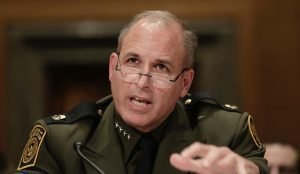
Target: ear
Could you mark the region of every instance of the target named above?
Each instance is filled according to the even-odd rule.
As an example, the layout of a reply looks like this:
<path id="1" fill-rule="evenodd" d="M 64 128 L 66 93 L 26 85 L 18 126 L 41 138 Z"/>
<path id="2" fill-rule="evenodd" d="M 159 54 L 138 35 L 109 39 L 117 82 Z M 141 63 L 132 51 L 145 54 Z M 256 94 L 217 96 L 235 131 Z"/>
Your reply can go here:
<path id="1" fill-rule="evenodd" d="M 118 59 L 117 61 L 118 57 L 117 58 L 118 55 L 117 54 L 113 52 L 110 56 L 109 65 L 109 80 L 111 81 L 112 76 L 115 71 L 115 69 Z"/>
<path id="2" fill-rule="evenodd" d="M 180 94 L 180 97 L 182 97 L 186 96 L 191 86 L 194 76 L 194 69 L 190 69 L 186 71 L 185 71 L 183 75 L 183 87 Z"/>

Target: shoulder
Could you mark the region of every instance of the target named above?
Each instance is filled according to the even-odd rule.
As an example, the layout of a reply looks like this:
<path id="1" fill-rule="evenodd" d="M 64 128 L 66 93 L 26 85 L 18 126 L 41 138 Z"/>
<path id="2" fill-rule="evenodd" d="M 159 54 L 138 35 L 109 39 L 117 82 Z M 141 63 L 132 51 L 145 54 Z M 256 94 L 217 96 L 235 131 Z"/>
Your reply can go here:
<path id="1" fill-rule="evenodd" d="M 237 107 L 232 107 L 226 106 L 218 101 L 214 98 L 204 93 L 199 93 L 195 94 L 191 94 L 185 97 L 183 101 L 185 106 L 186 111 L 191 121 L 191 124 L 194 130 L 199 131 L 203 134 L 205 134 L 210 137 L 219 137 L 225 135 L 233 136 L 238 128 L 242 119 L 244 123 L 248 116 L 248 114 L 243 112 L 239 111 Z"/>
<path id="2" fill-rule="evenodd" d="M 85 102 L 81 103 L 69 112 L 61 114 L 57 114 L 38 120 L 35 125 L 31 132 L 42 131 L 43 135 L 44 135 L 45 139 L 48 143 L 53 142 L 53 146 L 58 146 L 63 147 L 65 142 L 74 139 L 79 139 L 83 141 L 89 138 L 89 137 L 95 129 L 101 120 L 102 115 L 107 106 L 111 103 L 113 97 L 109 96 L 102 99 L 97 102 Z"/>
<path id="3" fill-rule="evenodd" d="M 78 105 L 76 106 L 70 111 L 66 113 L 60 114 L 56 114 L 42 119 L 47 125 L 58 124 L 72 124 L 85 120 L 92 120 L 93 122 L 97 122 L 100 120 L 103 113 L 107 106 L 112 102 L 112 98 L 111 95 L 110 95 L 96 102 L 82 102 Z"/>
<path id="4" fill-rule="evenodd" d="M 189 94 L 185 97 L 182 100 L 186 110 L 192 119 L 200 120 L 204 118 L 205 117 L 220 117 L 220 119 L 226 119 L 226 117 L 237 117 L 243 115 L 243 112 L 240 111 L 236 105 L 227 104 L 223 104 L 216 99 L 212 97 L 205 93 L 196 93 L 194 94 Z"/>
<path id="5" fill-rule="evenodd" d="M 37 163 L 42 162 L 37 159 L 47 158 L 49 153 L 53 154 L 59 162 L 62 162 L 64 158 L 61 154 L 69 154 L 71 157 L 73 154 L 73 148 L 74 141 L 80 140 L 84 142 L 89 139 L 90 135 L 97 125 L 101 119 L 102 114 L 106 108 L 112 101 L 112 97 L 109 96 L 102 99 L 97 102 L 85 102 L 80 104 L 73 109 L 69 112 L 62 114 L 58 114 L 45 118 L 38 120 L 29 135 L 29 138 L 24 148 L 23 153 L 17 170 L 21 170 L 26 168 L 35 166 Z"/>
<path id="6" fill-rule="evenodd" d="M 86 139 L 95 129 L 99 123 L 106 107 L 112 102 L 112 96 L 108 96 L 96 102 L 83 102 L 76 106 L 69 112 L 61 114 L 56 114 L 42 119 L 37 121 L 35 126 L 33 130 L 37 128 L 45 130 L 46 137 L 45 138 L 49 140 L 54 140 L 54 139 L 58 141 L 62 140 L 66 138 L 70 139 L 71 137 L 75 138 Z"/>
<path id="7" fill-rule="evenodd" d="M 236 138 L 240 136 L 251 135 L 250 141 L 255 143 L 259 148 L 261 145 L 255 129 L 254 122 L 252 117 L 249 113 L 240 111 L 236 105 L 223 104 L 219 102 L 215 99 L 206 94 L 200 93 L 196 94 L 192 94 L 186 97 L 185 97 L 183 101 L 187 112 L 192 122 L 191 122 L 196 132 L 199 132 L 206 137 L 208 142 L 209 142 L 221 145 L 227 145 L 231 143 Z"/>

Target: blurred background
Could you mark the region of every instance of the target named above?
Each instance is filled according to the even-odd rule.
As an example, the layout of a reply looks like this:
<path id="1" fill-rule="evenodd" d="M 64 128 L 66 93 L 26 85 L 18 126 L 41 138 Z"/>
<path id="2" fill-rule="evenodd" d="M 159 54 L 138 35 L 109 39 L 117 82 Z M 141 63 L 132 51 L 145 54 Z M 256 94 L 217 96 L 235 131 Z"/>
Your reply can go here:
<path id="1" fill-rule="evenodd" d="M 188 21 L 191 28 L 197 33 L 199 41 L 199 53 L 196 58 L 195 68 L 197 73 L 191 91 L 207 91 L 224 103 L 238 105 L 241 110 L 249 112 L 253 116 L 259 136 L 262 142 L 284 140 L 300 146 L 299 132 L 300 82 L 300 1 L 296 0 L 174 0 L 146 0 L 142 1 L 134 0 L 123 1 L 119 0 L 111 0 L 107 2 L 99 0 L 65 0 L 61 1 L 45 0 L 41 1 L 31 0 L 0 0 L 0 7 L 0 150 L 12 166 L 16 167 L 32 126 L 37 119 L 59 113 L 64 113 L 83 100 L 95 101 L 110 94 L 108 75 L 108 59 L 111 52 L 115 50 L 117 43 L 117 37 L 121 27 L 135 14 L 145 10 L 167 10 Z"/>

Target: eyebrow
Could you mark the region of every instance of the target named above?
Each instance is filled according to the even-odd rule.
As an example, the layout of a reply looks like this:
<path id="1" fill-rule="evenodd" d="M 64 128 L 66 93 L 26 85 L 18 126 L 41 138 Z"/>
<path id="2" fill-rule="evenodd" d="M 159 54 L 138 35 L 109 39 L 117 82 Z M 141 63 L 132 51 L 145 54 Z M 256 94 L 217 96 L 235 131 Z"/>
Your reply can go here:
<path id="1" fill-rule="evenodd" d="M 169 66 L 170 68 L 174 68 L 173 63 L 172 65 L 171 61 L 163 59 L 159 59 L 154 61 L 156 62 L 154 63 L 159 63 Z"/>
<path id="2" fill-rule="evenodd" d="M 129 57 L 138 58 L 140 57 L 139 54 L 131 52 L 127 52 L 129 53 L 124 53 L 126 54 L 122 55 L 122 58 L 119 53 L 119 61 L 122 62 L 126 61 Z"/>
<path id="3" fill-rule="evenodd" d="M 168 60 L 161 58 L 157 58 L 159 59 L 154 60 L 154 64 L 160 63 L 168 66 L 173 69 L 174 69 L 174 65 L 172 64 L 170 60 Z M 125 54 L 124 57 L 132 56 L 136 58 L 140 58 L 143 59 L 142 56 L 141 56 L 137 53 L 133 52 L 129 52 Z"/>
<path id="4" fill-rule="evenodd" d="M 140 57 L 139 54 L 131 52 L 129 52 L 125 54 L 124 57 L 132 56 L 135 57 Z"/>

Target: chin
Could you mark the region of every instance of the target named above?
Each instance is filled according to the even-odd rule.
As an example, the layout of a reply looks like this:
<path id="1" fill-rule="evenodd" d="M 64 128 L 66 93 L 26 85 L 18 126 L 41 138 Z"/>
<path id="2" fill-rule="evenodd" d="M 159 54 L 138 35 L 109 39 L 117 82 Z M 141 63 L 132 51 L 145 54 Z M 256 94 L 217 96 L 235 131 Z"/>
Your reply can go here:
<path id="1" fill-rule="evenodd" d="M 143 128 L 148 127 L 146 126 L 150 123 L 149 122 L 147 118 L 147 116 L 143 116 L 134 114 L 128 114 L 128 116 L 127 117 L 123 117 L 124 122 L 128 124 L 130 126 L 139 130 Z"/>

